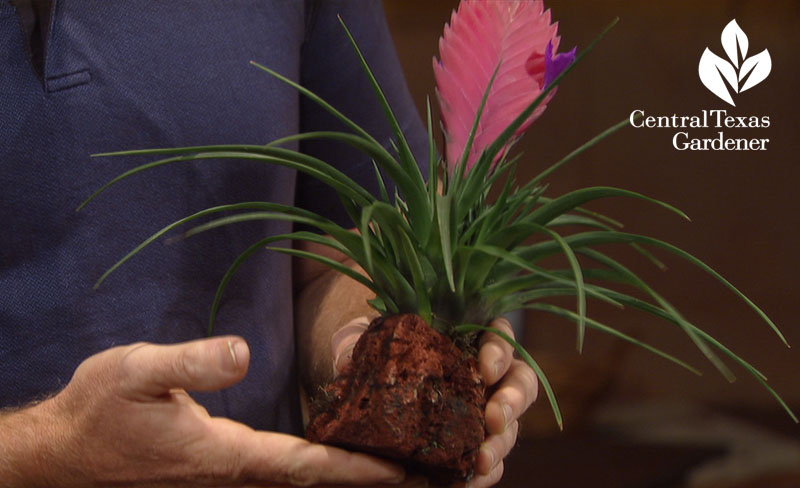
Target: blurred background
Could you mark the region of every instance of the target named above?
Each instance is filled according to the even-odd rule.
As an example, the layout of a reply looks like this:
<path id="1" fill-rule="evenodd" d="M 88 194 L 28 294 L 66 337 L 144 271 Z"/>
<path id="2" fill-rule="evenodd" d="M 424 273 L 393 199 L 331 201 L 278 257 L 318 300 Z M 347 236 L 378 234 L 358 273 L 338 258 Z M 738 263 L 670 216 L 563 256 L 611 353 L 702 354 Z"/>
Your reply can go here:
<path id="1" fill-rule="evenodd" d="M 795 284 L 800 262 L 796 249 L 800 231 L 797 183 L 800 179 L 800 130 L 797 50 L 800 45 L 800 4 L 797 0 L 607 1 L 548 0 L 546 4 L 559 24 L 562 51 L 577 45 L 581 51 L 617 16 L 621 21 L 589 57 L 566 78 L 544 115 L 531 127 L 517 150 L 524 152 L 518 178 L 528 179 L 590 138 L 639 109 L 651 115 L 699 115 L 701 110 L 726 109 L 730 115 L 769 116 L 769 129 L 725 129 L 725 137 L 770 138 L 767 151 L 676 151 L 672 146 L 673 129 L 624 129 L 549 177 L 551 197 L 584 186 L 609 185 L 644 193 L 677 206 L 691 217 L 692 223 L 644 202 L 611 199 L 589 207 L 624 222 L 626 231 L 653 236 L 678 245 L 712 266 L 758 304 L 777 323 L 794 349 L 786 348 L 750 308 L 705 272 L 666 253 L 654 252 L 669 268 L 663 272 L 628 249 L 611 249 L 691 320 L 761 370 L 795 412 L 800 412 L 800 329 Z M 729 385 L 678 328 L 634 311 L 619 312 L 601 303 L 589 302 L 589 315 L 656 345 L 704 371 L 700 378 L 647 352 L 589 331 L 582 356 L 576 350 L 574 325 L 541 313 L 525 313 L 525 342 L 549 374 L 565 417 L 565 430 L 559 433 L 544 396 L 522 421 L 521 442 L 510 458 L 502 486 L 726 487 L 800 487 L 800 430 L 772 396 L 742 368 L 729 362 L 739 380 Z M 422 114 L 427 96 L 435 100 L 431 65 L 443 27 L 457 0 L 383 0 L 411 91 Z M 765 82 L 735 97 L 737 107 L 729 106 L 706 89 L 699 80 L 696 67 L 706 46 L 723 57 L 720 32 L 734 17 L 750 40 L 749 55 L 768 49 L 774 66 Z M 689 129 L 693 137 L 716 137 L 717 129 Z"/>

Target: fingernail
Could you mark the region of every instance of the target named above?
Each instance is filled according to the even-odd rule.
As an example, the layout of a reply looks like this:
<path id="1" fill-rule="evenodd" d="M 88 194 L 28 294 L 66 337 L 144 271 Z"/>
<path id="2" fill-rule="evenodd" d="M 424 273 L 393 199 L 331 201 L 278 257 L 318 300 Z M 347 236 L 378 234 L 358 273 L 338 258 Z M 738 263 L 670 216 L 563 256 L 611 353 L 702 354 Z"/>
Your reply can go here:
<path id="1" fill-rule="evenodd" d="M 421 476 L 416 476 L 412 478 L 406 478 L 403 487 L 406 488 L 428 488 L 430 485 L 427 479 Z"/>
<path id="2" fill-rule="evenodd" d="M 346 359 L 348 360 L 352 359 L 354 349 L 356 344 L 352 343 L 347 346 L 342 352 L 340 358 Z"/>
<path id="3" fill-rule="evenodd" d="M 513 337 L 513 327 L 511 323 L 508 319 L 504 317 L 501 317 L 497 319 L 498 324 L 498 328 L 505 329 L 506 332 L 511 334 Z"/>
<path id="4" fill-rule="evenodd" d="M 501 374 L 504 364 L 502 360 L 496 360 L 493 365 L 494 369 L 494 376 L 495 380 L 498 380 Z"/>
<path id="5" fill-rule="evenodd" d="M 349 345 L 342 350 L 339 356 L 335 358 L 334 363 L 334 374 L 337 375 L 341 372 L 344 367 L 352 358 L 355 343 Z"/>
<path id="6" fill-rule="evenodd" d="M 232 359 L 234 367 L 234 369 L 238 368 L 238 362 L 235 351 L 233 345 L 233 341 L 229 340 L 227 342 L 228 349 Z"/>
<path id="7" fill-rule="evenodd" d="M 361 317 L 350 322 L 332 334 L 331 339 L 331 350 L 334 357 L 340 356 L 344 347 L 354 342 L 368 327 L 369 323 L 366 317 Z"/>
<path id="8" fill-rule="evenodd" d="M 504 423 L 505 427 L 508 427 L 512 420 L 512 415 L 513 413 L 511 408 L 509 404 L 505 403 L 502 407 L 503 414 L 504 418 Z"/>
<path id="9" fill-rule="evenodd" d="M 238 372 L 247 361 L 249 353 L 249 349 L 244 341 L 232 339 L 227 341 L 227 346 L 226 350 L 223 354 L 224 358 L 223 363 L 228 370 L 232 372 Z"/>
<path id="10" fill-rule="evenodd" d="M 406 479 L 406 474 L 404 470 L 391 466 L 393 467 L 387 467 L 387 469 L 391 473 L 383 479 L 383 483 L 394 484 L 398 484 L 402 482 Z"/>

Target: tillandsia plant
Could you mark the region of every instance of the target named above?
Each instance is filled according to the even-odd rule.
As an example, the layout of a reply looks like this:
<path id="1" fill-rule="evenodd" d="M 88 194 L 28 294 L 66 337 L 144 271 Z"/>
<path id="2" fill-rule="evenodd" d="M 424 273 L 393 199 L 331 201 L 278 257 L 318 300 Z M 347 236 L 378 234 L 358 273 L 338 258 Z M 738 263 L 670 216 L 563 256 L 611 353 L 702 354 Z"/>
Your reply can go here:
<path id="1" fill-rule="evenodd" d="M 655 238 L 620 231 L 617 221 L 583 208 L 586 203 L 605 197 L 637 198 L 687 218 L 673 206 L 632 191 L 608 187 L 582 188 L 557 197 L 546 196 L 545 177 L 630 121 L 626 118 L 575 150 L 528 182 L 518 183 L 514 173 L 519 160 L 509 154 L 513 144 L 546 107 L 564 76 L 597 44 L 597 40 L 576 56 L 575 50 L 557 55 L 560 38 L 541 0 L 495 1 L 463 0 L 440 41 L 440 60 L 433 58 L 446 143 L 444 159 L 435 146 L 431 109 L 428 105 L 429 173 L 424 176 L 388 103 L 354 40 L 353 44 L 394 131 L 394 152 L 387 150 L 365 130 L 315 94 L 264 65 L 252 64 L 291 86 L 343 122 L 351 131 L 302 133 L 261 145 L 210 146 L 118 152 L 113 155 L 162 155 L 166 158 L 131 169 L 99 189 L 84 205 L 112 185 L 139 172 L 172 163 L 212 159 L 244 159 L 292 168 L 319 179 L 337 191 L 358 233 L 302 208 L 270 202 L 247 202 L 208 208 L 159 230 L 109 269 L 97 284 L 143 248 L 177 227 L 208 217 L 213 218 L 187 231 L 188 236 L 245 220 L 280 219 L 314 227 L 322 233 L 299 231 L 263 238 L 239 256 L 222 279 L 211 309 L 210 331 L 224 291 L 235 271 L 252 255 L 265 249 L 321 262 L 369 288 L 376 296 L 370 303 L 380 314 L 358 341 L 351 363 L 336 381 L 318 393 L 308 433 L 309 438 L 398 459 L 442 481 L 470 478 L 483 435 L 484 386 L 474 359 L 478 334 L 491 332 L 507 340 L 538 375 L 559 425 L 563 422 L 552 387 L 538 364 L 514 339 L 486 325 L 494 318 L 518 309 L 538 309 L 576 322 L 578 348 L 582 349 L 587 326 L 643 347 L 695 373 L 696 369 L 673 356 L 587 316 L 588 298 L 642 311 L 680 327 L 725 377 L 734 378 L 719 353 L 745 368 L 796 418 L 758 370 L 683 317 L 669 302 L 623 264 L 597 249 L 602 244 L 624 244 L 660 265 L 644 246 L 660 248 L 701 267 L 748 304 L 786 342 L 767 315 L 727 280 L 691 254 Z M 382 194 L 376 197 L 325 161 L 283 147 L 287 142 L 322 138 L 354 146 L 374 160 Z M 345 255 L 363 267 L 363 274 L 332 259 L 300 250 L 270 245 L 286 239 L 321 244 Z M 548 297 L 576 296 L 575 311 L 547 302 Z M 567 267 L 546 267 L 545 258 L 559 254 L 566 258 Z M 394 195 L 387 191 L 382 171 L 397 185 Z M 638 297 L 614 288 L 617 284 L 638 289 Z"/>

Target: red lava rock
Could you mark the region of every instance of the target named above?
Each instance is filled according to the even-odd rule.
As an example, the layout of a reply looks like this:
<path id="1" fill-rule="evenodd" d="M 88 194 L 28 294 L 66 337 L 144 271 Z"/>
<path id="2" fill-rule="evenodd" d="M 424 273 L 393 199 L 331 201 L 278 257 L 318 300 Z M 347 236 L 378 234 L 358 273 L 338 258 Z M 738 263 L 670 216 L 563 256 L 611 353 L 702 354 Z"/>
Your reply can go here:
<path id="1" fill-rule="evenodd" d="M 401 315 L 375 320 L 356 343 L 352 361 L 336 381 L 316 395 L 311 407 L 311 421 L 306 432 L 309 440 L 393 459 L 441 484 L 467 480 L 472 476 L 477 455 L 484 436 L 485 384 L 478 372 L 475 356 L 458 348 L 450 338 L 436 331 L 417 315 Z"/>

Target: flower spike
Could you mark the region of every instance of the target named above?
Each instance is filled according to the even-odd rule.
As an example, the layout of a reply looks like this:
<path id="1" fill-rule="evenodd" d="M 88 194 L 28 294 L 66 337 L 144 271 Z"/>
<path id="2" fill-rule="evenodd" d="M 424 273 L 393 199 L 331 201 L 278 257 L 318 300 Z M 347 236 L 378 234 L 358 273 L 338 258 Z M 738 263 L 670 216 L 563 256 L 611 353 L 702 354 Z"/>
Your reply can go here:
<path id="1" fill-rule="evenodd" d="M 482 152 L 575 58 L 575 49 L 568 53 L 555 54 L 560 41 L 557 31 L 557 23 L 551 23 L 550 10 L 544 10 L 543 0 L 464 0 L 452 15 L 439 44 L 441 60 L 434 58 L 433 63 L 442 118 L 446 134 L 446 160 L 451 174 L 463 155 L 478 108 L 493 75 L 497 71 L 467 161 L 467 170 L 473 166 Z M 515 134 L 514 140 L 537 118 L 542 114 L 554 92 L 552 92 Z M 497 160 L 507 152 L 508 144 L 499 154 Z"/>

